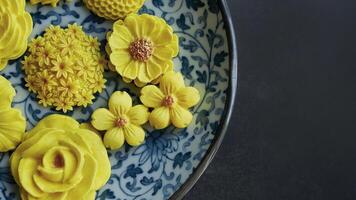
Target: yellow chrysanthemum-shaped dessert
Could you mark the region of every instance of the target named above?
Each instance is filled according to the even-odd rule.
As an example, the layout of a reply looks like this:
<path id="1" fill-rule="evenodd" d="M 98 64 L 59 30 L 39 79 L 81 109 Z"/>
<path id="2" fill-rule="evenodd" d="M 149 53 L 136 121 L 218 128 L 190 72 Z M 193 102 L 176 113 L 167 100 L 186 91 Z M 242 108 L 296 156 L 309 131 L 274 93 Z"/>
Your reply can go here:
<path id="1" fill-rule="evenodd" d="M 82 129 L 77 121 L 67 116 L 59 115 L 50 115 L 39 122 L 38 125 L 25 136 L 24 140 L 15 151 L 10 158 L 11 170 L 16 182 L 19 186 L 22 200 L 94 200 L 96 191 L 106 184 L 111 174 L 111 168 L 107 152 L 100 137 L 95 133 L 87 129 Z"/>
<path id="2" fill-rule="evenodd" d="M 58 110 L 62 110 L 66 112 L 73 109 L 74 106 L 86 106 L 92 103 L 95 93 L 102 92 L 106 81 L 103 76 L 104 66 L 106 63 L 104 56 L 100 53 L 100 44 L 97 38 L 86 35 L 78 25 L 69 25 L 68 29 L 63 29 L 57 26 L 50 26 L 46 31 L 43 37 L 38 37 L 29 44 L 29 54 L 23 62 L 23 67 L 25 74 L 26 85 L 30 91 L 36 93 L 40 103 L 44 106 L 54 106 Z"/>
<path id="3" fill-rule="evenodd" d="M 1 76 L 0 77 L 0 152 L 6 152 L 15 148 L 22 140 L 23 136 L 25 132 L 26 125 L 26 121 L 19 110 L 11 108 L 11 104 L 14 96 L 15 96 L 15 89 L 11 85 L 11 84 L 8 80 Z"/>
<path id="4" fill-rule="evenodd" d="M 136 13 L 143 5 L 144 4 L 144 0 L 109 0 L 111 1 L 105 0 L 84 0 L 85 4 L 89 10 L 90 10 L 96 14 L 101 17 L 103 17 L 109 20 L 114 20 L 123 19 L 128 15 L 132 13 Z"/>
<path id="5" fill-rule="evenodd" d="M 148 120 L 149 113 L 147 107 L 140 105 L 132 106 L 132 100 L 130 96 L 125 92 L 121 92 L 119 91 L 114 93 L 111 97 L 109 101 L 109 109 L 101 108 L 95 111 L 92 116 L 92 124 L 95 129 L 102 131 L 106 131 L 104 138 L 104 143 L 106 147 L 113 150 L 122 147 L 125 141 L 129 144 L 133 146 L 137 146 L 143 143 L 145 138 L 145 133 L 141 125 L 145 124 Z"/>
<path id="6" fill-rule="evenodd" d="M 194 106 L 199 102 L 200 98 L 199 92 L 196 88 L 192 87 L 186 87 L 181 73 L 169 72 L 162 77 L 159 87 L 152 85 L 146 86 L 141 90 L 141 94 L 140 99 L 144 105 L 150 108 L 154 109 L 149 117 L 149 121 L 152 126 L 157 129 L 162 129 L 168 127 L 172 123 L 175 127 L 180 128 L 184 128 L 188 126 L 191 122 L 193 117 L 189 109 Z"/>
<path id="7" fill-rule="evenodd" d="M 108 45 L 107 49 L 111 62 L 115 67 L 116 71 L 121 75 L 126 82 L 135 81 L 136 85 L 141 87 L 158 79 L 163 73 L 173 70 L 173 58 L 177 56 L 179 51 L 178 38 L 171 27 L 161 18 L 145 14 L 141 15 L 131 14 L 123 21 L 118 21 L 114 24 L 112 33 L 108 34 Z"/>
<path id="8" fill-rule="evenodd" d="M 27 46 L 28 38 L 32 30 L 32 26 L 33 24 L 31 16 L 28 12 L 25 11 L 25 0 L 0 0 L 0 70 L 5 68 L 9 60 L 17 59 L 25 53 Z"/>

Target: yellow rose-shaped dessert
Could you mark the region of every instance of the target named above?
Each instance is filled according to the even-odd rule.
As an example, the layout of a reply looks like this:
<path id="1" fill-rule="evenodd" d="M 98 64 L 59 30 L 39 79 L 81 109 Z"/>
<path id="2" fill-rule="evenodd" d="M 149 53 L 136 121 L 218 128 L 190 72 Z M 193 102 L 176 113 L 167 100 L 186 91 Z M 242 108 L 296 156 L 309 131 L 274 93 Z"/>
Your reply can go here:
<path id="1" fill-rule="evenodd" d="M 52 5 L 50 6 L 56 7 L 59 1 L 60 0 L 30 0 L 31 5 L 32 4 L 36 4 L 41 3 L 43 5 Z M 68 2 L 72 0 L 67 0 L 67 2 Z"/>
<path id="2" fill-rule="evenodd" d="M 23 136 L 25 132 L 26 125 L 26 121 L 19 110 L 11 108 L 11 104 L 14 96 L 15 96 L 15 91 L 10 82 L 4 78 L 5 77 L 0 76 L 0 152 L 6 152 L 10 150 L 15 149 L 18 144 L 22 141 Z"/>
<path id="3" fill-rule="evenodd" d="M 109 20 L 114 20 L 123 19 L 128 15 L 132 13 L 136 13 L 143 5 L 144 4 L 144 0 L 109 0 L 111 1 L 105 0 L 84 0 L 85 4 L 89 10 L 90 10 L 96 14 L 101 17 L 103 17 Z"/>
<path id="4" fill-rule="evenodd" d="M 194 106 L 199 102 L 200 98 L 199 92 L 196 88 L 192 87 L 186 87 L 182 76 L 180 73 L 168 72 L 161 79 L 159 87 L 152 85 L 146 86 L 141 90 L 141 94 L 140 99 L 144 105 L 150 108 L 155 108 L 152 112 L 149 117 L 149 121 L 152 126 L 157 129 L 162 129 L 168 127 L 172 123 L 175 127 L 180 128 L 184 128 L 188 126 L 191 122 L 193 117 L 191 113 L 188 109 Z"/>
<path id="5" fill-rule="evenodd" d="M 9 60 L 17 59 L 23 54 L 25 53 L 27 46 L 27 41 L 29 36 L 32 31 L 32 26 L 33 24 L 31 16 L 28 12 L 25 11 L 25 0 L 0 0 L 0 70 L 5 68 Z"/>
<path id="6" fill-rule="evenodd" d="M 80 124 L 70 117 L 60 115 L 50 115 L 39 122 L 38 125 L 25 136 L 24 140 L 15 151 L 10 158 L 11 170 L 16 182 L 19 186 L 22 200 L 94 200 L 96 191 L 102 187 L 109 179 L 111 172 L 110 162 L 105 148 L 99 136 L 95 133 L 89 130 L 80 128 Z"/>
<path id="7" fill-rule="evenodd" d="M 173 29 L 161 18 L 145 14 L 141 15 L 131 14 L 123 21 L 119 20 L 114 24 L 112 33 L 108 34 L 108 43 L 109 47 L 107 50 L 110 56 L 110 62 L 114 65 L 116 70 L 123 78 L 126 82 L 135 81 L 136 85 L 140 87 L 157 79 L 165 72 L 173 70 L 173 63 L 172 59 L 177 56 L 179 50 L 178 39 L 177 35 L 173 33 Z"/>
<path id="8" fill-rule="evenodd" d="M 33 40 L 29 45 L 29 54 L 23 62 L 23 67 L 25 74 L 26 86 L 37 95 L 40 104 L 46 107 L 53 106 L 58 110 L 62 110 L 66 112 L 73 109 L 74 106 L 89 106 L 94 98 L 94 94 L 103 90 L 106 81 L 103 76 L 104 66 L 106 63 L 104 57 L 100 51 L 100 44 L 97 38 L 92 37 L 85 34 L 80 26 L 75 25 L 69 25 L 67 29 L 63 29 L 58 26 L 50 26 L 46 31 L 43 37 L 39 37 Z"/>
<path id="9" fill-rule="evenodd" d="M 101 108 L 95 111 L 92 116 L 92 125 L 98 130 L 102 131 L 106 131 L 104 138 L 104 143 L 106 147 L 113 150 L 122 147 L 125 141 L 132 146 L 137 146 L 143 143 L 145 138 L 145 133 L 141 125 L 145 124 L 148 120 L 149 113 L 147 108 L 145 106 L 141 105 L 132 106 L 132 99 L 126 92 L 122 92 L 118 91 L 113 94 L 109 100 L 109 109 Z"/>

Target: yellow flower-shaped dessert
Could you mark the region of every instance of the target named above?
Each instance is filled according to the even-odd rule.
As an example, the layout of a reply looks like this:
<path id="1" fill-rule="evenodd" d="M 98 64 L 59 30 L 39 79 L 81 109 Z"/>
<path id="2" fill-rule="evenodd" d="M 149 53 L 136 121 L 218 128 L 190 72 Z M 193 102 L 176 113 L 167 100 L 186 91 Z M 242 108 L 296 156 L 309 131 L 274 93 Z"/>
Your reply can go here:
<path id="1" fill-rule="evenodd" d="M 30 91 L 36 93 L 39 99 L 39 103 L 46 107 L 53 106 L 58 110 L 62 110 L 66 112 L 73 109 L 74 106 L 86 106 L 92 103 L 95 93 L 102 92 L 106 81 L 103 76 L 104 66 L 106 62 L 100 51 L 100 44 L 98 39 L 87 35 L 82 31 L 81 26 L 73 25 L 69 25 L 67 29 L 62 29 L 58 26 L 50 26 L 46 31 L 43 37 L 38 37 L 29 44 L 29 54 L 23 62 L 23 67 L 25 74 L 26 85 Z"/>
<path id="2" fill-rule="evenodd" d="M 38 125 L 25 136 L 24 140 L 15 151 L 10 158 L 11 170 L 16 182 L 19 186 L 22 200 L 94 200 L 96 191 L 106 184 L 111 174 L 111 168 L 108 156 L 105 148 L 100 137 L 95 133 L 89 130 L 80 128 L 80 124 L 70 117 L 60 115 L 50 115 L 39 122 Z"/>
<path id="3" fill-rule="evenodd" d="M 132 13 L 136 13 L 143 5 L 144 4 L 144 0 L 109 0 L 111 1 L 105 0 L 84 0 L 85 4 L 89 10 L 93 11 L 96 14 L 101 17 L 103 17 L 109 20 L 114 20 L 123 19 L 128 15 Z"/>
<path id="4" fill-rule="evenodd" d="M 26 121 L 19 110 L 11 108 L 11 104 L 14 96 L 15 96 L 15 91 L 10 82 L 4 78 L 5 77 L 0 76 L 0 152 L 6 152 L 10 150 L 15 149 L 18 144 L 22 141 L 23 136 L 25 132 L 26 125 Z"/>
<path id="5" fill-rule="evenodd" d="M 145 106 L 141 105 L 132 106 L 132 98 L 125 92 L 121 92 L 119 91 L 114 93 L 111 97 L 109 101 L 109 109 L 101 108 L 95 111 L 92 116 L 92 125 L 98 130 L 102 131 L 106 131 L 104 138 L 104 143 L 106 147 L 113 150 L 122 147 L 125 141 L 132 146 L 137 146 L 143 143 L 145 138 L 145 133 L 141 125 L 145 124 L 148 120 L 149 113 L 147 108 Z"/>
<path id="6" fill-rule="evenodd" d="M 33 24 L 31 16 L 28 12 L 25 11 L 25 0 L 1 0 L 0 3 L 0 70 L 5 68 L 9 60 L 17 59 L 23 54 L 24 54 L 27 48 L 27 41 L 29 36 L 32 31 L 32 26 Z"/>
<path id="7" fill-rule="evenodd" d="M 52 5 L 50 6 L 56 7 L 59 1 L 60 0 L 30 0 L 31 5 L 32 4 L 36 4 L 41 3 L 43 5 Z M 67 2 L 68 2 L 72 0 L 67 0 Z"/>
<path id="8" fill-rule="evenodd" d="M 161 18 L 145 14 L 141 15 L 131 14 L 123 21 L 118 21 L 114 24 L 112 33 L 108 35 L 108 42 L 109 48 L 106 49 L 110 55 L 110 62 L 114 65 L 116 70 L 124 79 L 127 82 L 134 80 L 137 86 L 142 86 L 159 78 L 163 73 L 173 70 L 173 63 L 172 59 L 178 54 L 179 50 L 178 39 L 177 35 L 173 33 L 173 29 Z"/>
<path id="9" fill-rule="evenodd" d="M 191 113 L 188 109 L 194 106 L 199 102 L 200 98 L 199 92 L 196 88 L 192 87 L 186 87 L 182 76 L 180 73 L 168 72 L 161 79 L 159 87 L 152 85 L 146 86 L 141 90 L 141 94 L 140 99 L 144 105 L 150 108 L 155 108 L 152 112 L 149 117 L 149 121 L 152 126 L 157 129 L 162 129 L 168 127 L 172 123 L 175 127 L 180 128 L 184 128 L 188 126 L 191 122 L 193 117 Z"/>

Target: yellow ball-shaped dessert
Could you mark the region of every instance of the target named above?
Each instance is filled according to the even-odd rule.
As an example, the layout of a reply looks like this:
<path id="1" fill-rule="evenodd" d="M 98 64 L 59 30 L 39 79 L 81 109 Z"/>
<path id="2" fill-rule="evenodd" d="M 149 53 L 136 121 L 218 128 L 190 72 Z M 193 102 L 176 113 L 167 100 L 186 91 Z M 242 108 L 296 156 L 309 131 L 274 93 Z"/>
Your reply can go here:
<path id="1" fill-rule="evenodd" d="M 144 4 L 144 0 L 109 0 L 111 1 L 103 0 L 84 0 L 85 4 L 88 8 L 90 10 L 96 14 L 101 17 L 103 17 L 109 20 L 114 20 L 123 19 L 128 15 L 132 13 L 136 13 L 143 5 Z"/>
<path id="2" fill-rule="evenodd" d="M 97 38 L 86 35 L 78 25 L 69 25 L 68 29 L 63 29 L 58 26 L 50 26 L 46 31 L 43 37 L 38 37 L 31 42 L 29 46 L 29 53 L 23 62 L 23 67 L 25 74 L 26 85 L 28 89 L 36 94 L 40 104 L 46 107 L 52 106 L 59 110 L 66 112 L 73 109 L 74 106 L 81 106 L 85 107 L 92 103 L 95 93 L 102 92 L 106 81 L 103 76 L 104 66 L 106 62 L 104 57 L 100 51 L 100 44 Z"/>

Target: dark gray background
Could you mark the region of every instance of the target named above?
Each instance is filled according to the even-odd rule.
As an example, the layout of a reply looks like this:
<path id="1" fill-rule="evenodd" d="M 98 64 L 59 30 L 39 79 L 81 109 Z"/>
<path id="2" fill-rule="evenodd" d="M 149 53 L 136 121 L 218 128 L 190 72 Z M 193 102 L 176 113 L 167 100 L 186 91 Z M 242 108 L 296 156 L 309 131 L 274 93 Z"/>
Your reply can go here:
<path id="1" fill-rule="evenodd" d="M 355 86 L 356 80 L 356 2 L 343 0 L 229 0 L 234 23 L 238 27 L 239 65 L 239 80 L 238 103 L 232 117 L 230 127 L 220 150 L 211 165 L 196 185 L 186 197 L 187 200 L 255 200 L 301 200 L 356 199 L 356 103 Z"/>

